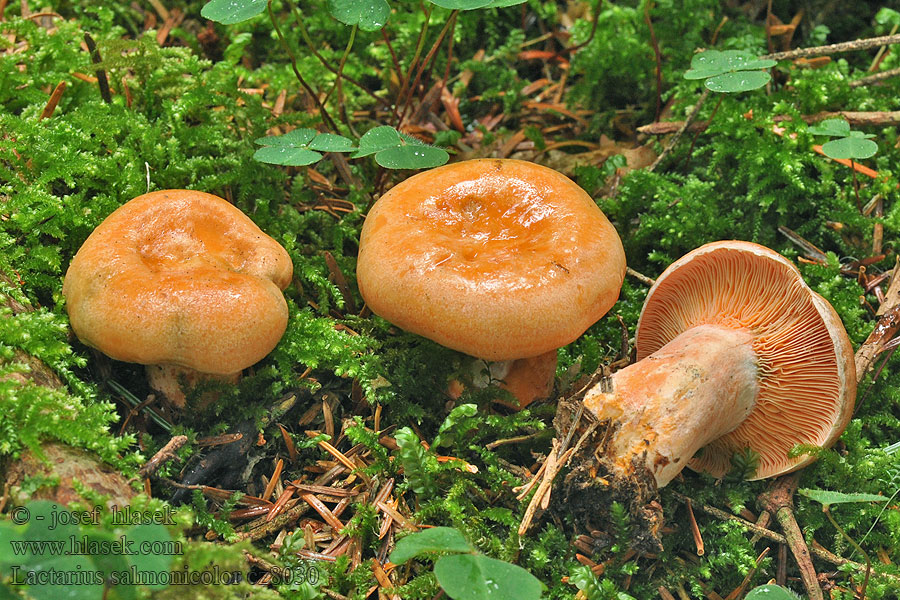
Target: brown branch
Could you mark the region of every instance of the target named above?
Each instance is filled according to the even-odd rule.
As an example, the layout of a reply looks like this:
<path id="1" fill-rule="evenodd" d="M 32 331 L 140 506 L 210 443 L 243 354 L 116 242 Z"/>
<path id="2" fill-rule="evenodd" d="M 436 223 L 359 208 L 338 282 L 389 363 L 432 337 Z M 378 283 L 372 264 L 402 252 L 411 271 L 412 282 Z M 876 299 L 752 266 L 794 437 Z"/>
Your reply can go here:
<path id="1" fill-rule="evenodd" d="M 154 473 L 165 463 L 175 458 L 175 452 L 187 443 L 188 439 L 185 435 L 178 435 L 170 439 L 168 443 L 153 456 L 138 472 L 138 478 L 143 479 Z"/>
<path id="2" fill-rule="evenodd" d="M 865 375 L 871 368 L 887 343 L 895 336 L 900 328 L 900 262 L 894 266 L 892 278 L 884 299 L 878 310 L 879 318 L 872 332 L 857 351 L 855 357 L 857 381 L 861 381 Z"/>
<path id="3" fill-rule="evenodd" d="M 853 88 L 864 86 L 882 81 L 900 75 L 900 68 L 895 68 L 876 73 L 850 82 L 848 87 Z"/>
<path id="4" fill-rule="evenodd" d="M 822 112 L 811 115 L 805 115 L 801 117 L 806 123 L 814 123 L 831 118 L 843 118 L 849 122 L 851 126 L 892 126 L 900 124 L 900 111 L 838 111 L 834 112 Z M 666 135 L 674 133 L 684 126 L 685 121 L 669 121 L 667 122 L 655 122 L 637 128 L 638 132 L 650 135 Z M 709 125 L 709 121 L 696 121 L 687 128 L 691 132 L 703 131 Z M 792 118 L 785 115 L 779 115 L 774 118 L 774 122 L 783 122 Z"/>
<path id="5" fill-rule="evenodd" d="M 824 600 L 822 589 L 818 582 L 818 577 L 813 565 L 809 549 L 793 513 L 793 495 L 797 488 L 799 476 L 796 472 L 776 479 L 770 490 L 760 496 L 759 501 L 763 509 L 775 515 L 784 533 L 788 545 L 794 555 L 798 567 L 805 587 L 810 600 Z"/>
<path id="6" fill-rule="evenodd" d="M 680 138 L 689 127 L 699 113 L 700 108 L 710 92 L 705 86 L 700 97 L 688 115 L 686 120 L 654 162 L 648 168 L 648 172 L 653 172 L 666 156 L 671 152 L 672 148 L 676 145 Z"/>
<path id="7" fill-rule="evenodd" d="M 799 49 L 783 52 L 774 53 L 758 57 L 761 59 L 768 59 L 778 61 L 829 55 L 845 52 L 863 50 L 886 45 L 900 43 L 900 34 L 857 40 L 829 45 Z"/>
<path id="8" fill-rule="evenodd" d="M 788 541 L 783 535 L 721 509 L 707 504 L 693 504 L 694 508 L 721 520 L 736 522 L 759 537 L 765 538 L 780 544 L 786 545 Z M 811 554 L 819 559 L 835 565 L 848 565 L 864 573 L 866 565 L 841 557 L 815 544 L 810 547 Z M 887 573 L 873 572 L 874 575 L 900 583 L 900 576 Z M 670 493 L 683 502 L 687 502 L 689 497 L 673 491 Z"/>

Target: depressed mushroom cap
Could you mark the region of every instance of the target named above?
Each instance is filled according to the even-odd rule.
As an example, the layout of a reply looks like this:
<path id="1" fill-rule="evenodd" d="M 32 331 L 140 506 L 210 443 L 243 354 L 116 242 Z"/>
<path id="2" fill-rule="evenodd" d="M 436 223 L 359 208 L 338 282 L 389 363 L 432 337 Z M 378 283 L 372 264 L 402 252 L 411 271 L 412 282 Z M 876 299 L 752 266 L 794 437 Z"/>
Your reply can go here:
<path id="1" fill-rule="evenodd" d="M 85 343 L 118 360 L 144 364 L 174 364 L 213 374 L 233 374 L 259 361 L 274 348 L 286 329 L 288 310 L 282 291 L 292 278 L 292 264 L 287 252 L 236 207 L 215 195 L 189 190 L 164 190 L 141 195 L 118 208 L 93 231 L 73 259 L 66 274 L 63 289 L 70 321 L 77 336 Z"/>
<path id="2" fill-rule="evenodd" d="M 760 455 L 755 480 L 793 471 L 815 460 L 809 453 L 790 458 L 789 451 L 799 443 L 827 447 L 835 442 L 850 420 L 855 401 L 856 383 L 853 349 L 842 323 L 830 304 L 806 285 L 794 264 L 776 252 L 751 242 L 723 241 L 708 244 L 690 252 L 667 268 L 651 289 L 641 314 L 636 337 L 637 360 L 646 357 L 692 326 L 703 324 L 722 325 L 752 333 L 760 388 L 752 414 L 737 428 L 706 446 L 689 464 L 690 468 L 721 476 L 730 470 L 731 455 L 748 447 Z"/>
<path id="3" fill-rule="evenodd" d="M 536 356 L 572 342 L 611 308 L 618 296 L 625 272 L 624 250 L 615 230 L 588 194 L 564 175 L 543 166 L 519 160 L 479 159 L 452 164 L 415 175 L 386 192 L 368 213 L 361 235 L 357 275 L 360 291 L 372 311 L 396 325 L 454 349 L 486 360 L 506 360 Z"/>

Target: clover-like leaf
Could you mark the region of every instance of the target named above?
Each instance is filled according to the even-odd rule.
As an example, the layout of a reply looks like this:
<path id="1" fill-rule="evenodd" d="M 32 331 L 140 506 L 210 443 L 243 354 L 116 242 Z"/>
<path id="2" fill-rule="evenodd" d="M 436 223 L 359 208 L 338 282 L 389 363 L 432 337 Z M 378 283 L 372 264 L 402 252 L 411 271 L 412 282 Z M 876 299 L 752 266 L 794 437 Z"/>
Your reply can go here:
<path id="1" fill-rule="evenodd" d="M 755 90 L 764 86 L 771 80 L 771 75 L 765 71 L 739 71 L 735 72 L 727 73 L 708 78 L 704 84 L 709 90 L 714 92 L 733 93 Z"/>
<path id="2" fill-rule="evenodd" d="M 449 160 L 449 154 L 443 149 L 428 145 L 411 136 L 401 133 L 392 127 L 386 126 L 381 126 L 372 129 L 362 136 L 359 143 L 359 148 L 351 157 L 358 158 L 374 154 L 376 163 L 385 168 L 398 169 L 413 169 L 428 168 L 442 165 Z"/>
<path id="3" fill-rule="evenodd" d="M 544 585 L 529 572 L 519 566 L 478 554 L 458 554 L 440 558 L 435 564 L 434 573 L 439 583 L 450 598 L 457 600 L 537 600 L 541 598 Z"/>
<path id="4" fill-rule="evenodd" d="M 398 146 L 402 144 L 402 140 L 398 131 L 392 127 L 388 126 L 379 126 L 367 131 L 360 139 L 359 144 L 359 148 L 352 156 L 352 158 L 359 158 L 374 154 L 380 151 Z"/>
<path id="5" fill-rule="evenodd" d="M 207 19 L 227 25 L 234 24 L 247 20 L 260 14 L 266 10 L 267 4 L 267 0 L 212 0 L 205 4 L 201 10 L 201 16 Z"/>
<path id="6" fill-rule="evenodd" d="M 389 557 L 390 563 L 401 564 L 415 557 L 428 552 L 471 552 L 472 548 L 463 536 L 457 529 L 450 527 L 434 527 L 407 536 L 399 540 Z"/>
<path id="7" fill-rule="evenodd" d="M 431 146 L 410 144 L 387 149 L 378 152 L 375 157 L 377 164 L 383 167 L 393 169 L 414 169 L 431 168 L 445 164 L 449 159 L 449 155 L 445 150 Z"/>
<path id="8" fill-rule="evenodd" d="M 846 120 L 839 118 L 825 120 L 814 126 L 808 128 L 808 133 L 815 135 L 823 135 L 835 137 L 842 137 L 849 136 L 851 132 L 850 124 Z"/>
<path id="9" fill-rule="evenodd" d="M 492 0 L 490 3 L 482 8 L 502 8 L 522 4 L 528 0 Z"/>
<path id="10" fill-rule="evenodd" d="M 770 75 L 760 69 L 766 69 L 775 65 L 776 61 L 754 57 L 750 52 L 733 50 L 727 51 L 707 50 L 694 56 L 691 63 L 692 68 L 683 75 L 685 79 L 693 80 L 706 79 L 705 86 L 712 91 L 730 93 L 748 91 L 762 87 L 771 79 Z"/>
<path id="11" fill-rule="evenodd" d="M 745 600 L 800 600 L 799 596 L 781 586 L 774 584 L 766 584 L 753 589 L 745 595 Z"/>
<path id="12" fill-rule="evenodd" d="M 158 553 L 150 552 L 138 552 L 127 557 L 136 571 L 152 575 L 148 580 L 166 582 L 165 573 L 170 570 L 174 555 L 161 553 L 165 551 L 177 549 L 177 546 L 172 544 L 171 536 L 165 526 L 158 524 L 141 524 L 132 528 L 125 534 L 130 542 L 133 542 L 136 548 L 143 548 L 151 550 L 158 548 L 162 551 Z M 168 586 L 165 582 L 147 585 L 151 589 L 162 589 Z"/>
<path id="13" fill-rule="evenodd" d="M 493 0 L 428 0 L 432 3 L 443 8 L 454 10 L 471 10 L 485 7 L 492 4 Z"/>
<path id="14" fill-rule="evenodd" d="M 823 144 L 822 150 L 827 157 L 834 159 L 846 159 L 855 160 L 868 158 L 877 153 L 878 147 L 876 143 L 868 139 L 863 139 L 856 137 L 846 137 Z"/>
<path id="15" fill-rule="evenodd" d="M 684 78 L 689 80 L 704 79 L 729 72 L 765 69 L 775 66 L 776 61 L 768 59 L 762 59 L 755 57 L 750 52 L 732 50 L 726 51 L 709 50 L 693 55 L 690 69 L 684 74 Z"/>
<path id="16" fill-rule="evenodd" d="M 316 137 L 317 133 L 315 130 L 307 128 L 299 128 L 278 136 L 268 136 L 255 140 L 255 143 L 266 146 L 289 147 L 305 147 Z"/>
<path id="17" fill-rule="evenodd" d="M 306 128 L 300 128 L 279 136 L 269 136 L 257 139 L 256 143 L 263 146 L 254 153 L 253 158 L 261 162 L 286 166 L 306 166 L 316 162 L 322 158 L 321 152 L 348 152 L 355 149 L 352 141 L 343 136 L 325 133 L 319 133 L 312 129 Z"/>
<path id="18" fill-rule="evenodd" d="M 357 25 L 362 31 L 375 31 L 383 27 L 388 21 L 391 11 L 389 4 L 384 0 L 328 0 L 328 12 L 336 19 L 344 24 L 352 26 Z"/>
<path id="19" fill-rule="evenodd" d="M 327 152 L 349 152 L 356 149 L 352 140 L 340 135 L 325 133 L 320 133 L 313 138 L 309 143 L 308 147 L 312 150 Z"/>

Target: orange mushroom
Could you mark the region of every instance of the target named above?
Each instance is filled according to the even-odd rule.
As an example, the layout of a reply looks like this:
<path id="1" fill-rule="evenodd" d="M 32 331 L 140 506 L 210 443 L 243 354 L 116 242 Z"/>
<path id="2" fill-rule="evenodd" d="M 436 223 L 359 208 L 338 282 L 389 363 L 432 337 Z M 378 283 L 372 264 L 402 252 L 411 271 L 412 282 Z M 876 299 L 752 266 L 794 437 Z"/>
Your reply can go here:
<path id="1" fill-rule="evenodd" d="M 856 383 L 853 349 L 839 318 L 829 303 L 807 286 L 793 263 L 771 250 L 749 242 L 727 241 L 710 243 L 687 254 L 664 271 L 650 291 L 639 320 L 636 338 L 637 361 L 586 392 L 583 406 L 601 421 L 609 421 L 611 434 L 603 454 L 613 477 L 645 482 L 647 472 L 662 488 L 686 466 L 720 477 L 728 471 L 733 454 L 749 449 L 760 457 L 754 479 L 770 477 L 798 469 L 815 459 L 811 454 L 790 455 L 798 443 L 827 447 L 835 442 L 848 423 L 855 403 Z"/>
<path id="2" fill-rule="evenodd" d="M 73 258 L 66 274 L 63 289 L 70 321 L 78 339 L 115 359 L 147 365 L 152 385 L 177 405 L 184 406 L 184 395 L 175 379 L 180 375 L 195 380 L 209 376 L 235 380 L 242 370 L 261 360 L 273 349 L 285 331 L 289 313 L 282 292 L 292 278 L 292 263 L 286 251 L 239 210 L 218 196 L 190 190 L 163 190 L 139 196 L 114 211 L 93 231 Z"/>
<path id="3" fill-rule="evenodd" d="M 522 358 L 541 365 L 539 378 L 532 366 L 509 364 L 491 368 L 523 405 L 550 392 L 556 363 L 556 349 L 572 342 L 608 311 L 617 299 L 625 271 L 624 250 L 615 230 L 587 193 L 565 176 L 549 168 L 518 160 L 480 159 L 456 163 L 415 175 L 388 191 L 370 210 L 361 234 L 357 274 L 360 291 L 372 311 L 404 329 L 429 338 L 445 346 L 488 361 L 515 361 Z"/>

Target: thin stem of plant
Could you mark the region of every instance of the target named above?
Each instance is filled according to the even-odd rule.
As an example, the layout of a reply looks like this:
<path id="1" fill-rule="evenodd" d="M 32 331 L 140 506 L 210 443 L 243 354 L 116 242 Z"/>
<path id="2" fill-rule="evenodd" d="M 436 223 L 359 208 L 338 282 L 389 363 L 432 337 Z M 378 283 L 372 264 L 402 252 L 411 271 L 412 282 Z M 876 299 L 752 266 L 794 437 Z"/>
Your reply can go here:
<path id="1" fill-rule="evenodd" d="M 694 106 L 679 130 L 675 134 L 664 149 L 652 164 L 648 168 L 648 172 L 653 172 L 662 161 L 663 161 L 680 139 L 680 138 L 693 122 L 699 113 L 700 108 L 705 100 L 708 96 L 709 90 L 704 86 L 702 94 Z"/>
<path id="2" fill-rule="evenodd" d="M 307 93 L 311 96 L 319 111 L 326 125 L 335 133 L 339 132 L 337 125 L 328 112 L 326 108 L 320 100 L 318 95 L 305 80 L 302 76 L 297 65 L 297 61 L 296 56 L 287 42 L 279 26 L 272 7 L 272 0 L 268 0 L 267 5 L 267 10 L 271 21 L 281 44 L 288 55 L 296 78 Z"/>
<path id="3" fill-rule="evenodd" d="M 656 91 L 656 103 L 655 116 L 654 120 L 658 121 L 660 117 L 662 104 L 661 97 L 662 80 L 661 67 L 661 53 L 650 16 L 650 12 L 652 1 L 647 1 L 644 6 L 644 19 L 649 29 L 651 46 L 654 52 L 655 59 Z"/>
<path id="4" fill-rule="evenodd" d="M 343 96 L 342 80 L 343 78 L 343 70 L 355 40 L 356 34 L 358 29 L 358 25 L 354 25 L 351 30 L 348 43 L 342 56 L 338 67 L 336 80 L 334 86 L 326 95 L 325 102 L 334 90 L 336 93 L 337 103 L 340 111 L 342 120 L 354 136 L 357 135 L 347 114 Z"/>
<path id="5" fill-rule="evenodd" d="M 861 215 L 862 213 L 862 208 L 860 199 L 859 194 L 859 184 L 856 171 L 854 167 L 854 163 L 851 157 L 850 164 L 852 173 L 854 189 L 857 207 Z"/>
<path id="6" fill-rule="evenodd" d="M 397 96 L 397 110 L 399 115 L 401 100 L 406 96 L 407 87 L 410 83 L 413 71 L 417 65 L 425 42 L 426 33 L 430 22 L 430 18 L 432 11 L 429 3 L 423 7 L 425 18 L 417 40 L 415 51 L 408 70 L 401 83 Z M 397 126 L 399 127 L 405 115 L 400 115 L 397 119 Z"/>
<path id="7" fill-rule="evenodd" d="M 701 131 L 697 131 L 693 137 L 691 143 L 684 160 L 685 165 L 689 162 L 692 154 L 693 149 Z M 708 122 L 711 123 L 721 104 L 724 98 L 724 94 L 720 94 L 719 99 L 714 108 L 709 118 Z"/>
<path id="8" fill-rule="evenodd" d="M 830 506 L 826 504 L 823 507 L 823 511 L 834 528 L 858 551 L 862 554 L 866 561 L 866 569 L 863 584 L 859 596 L 859 600 L 865 600 L 866 591 L 871 571 L 871 561 L 868 555 L 856 541 L 839 525 L 830 512 Z"/>
<path id="9" fill-rule="evenodd" d="M 408 87 L 403 112 L 401 113 L 400 124 L 405 119 L 411 107 L 413 94 L 415 90 L 418 86 L 425 69 L 433 59 L 448 32 L 455 24 L 456 18 L 459 12 L 458 10 L 454 10 L 441 30 L 436 40 L 424 60 L 422 60 L 417 71 L 416 76 L 412 84 Z"/>
<path id="10" fill-rule="evenodd" d="M 598 0 L 597 5 L 594 12 L 591 30 L 588 36 L 584 41 L 580 43 L 565 49 L 565 52 L 569 54 L 573 54 L 590 43 L 595 36 L 598 24 L 599 14 L 603 4 L 603 0 Z"/>
<path id="11" fill-rule="evenodd" d="M 389 101 L 383 98 L 378 96 L 367 87 L 357 80 L 345 74 L 338 72 L 338 69 L 331 65 L 326 58 L 319 53 L 308 32 L 303 21 L 302 15 L 295 4 L 291 4 L 292 14 L 301 36 L 309 50 L 326 69 L 347 81 L 361 90 L 384 107 L 388 108 L 391 106 Z"/>

